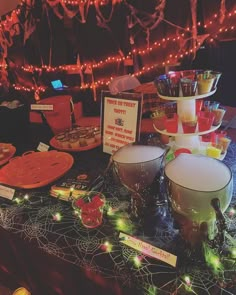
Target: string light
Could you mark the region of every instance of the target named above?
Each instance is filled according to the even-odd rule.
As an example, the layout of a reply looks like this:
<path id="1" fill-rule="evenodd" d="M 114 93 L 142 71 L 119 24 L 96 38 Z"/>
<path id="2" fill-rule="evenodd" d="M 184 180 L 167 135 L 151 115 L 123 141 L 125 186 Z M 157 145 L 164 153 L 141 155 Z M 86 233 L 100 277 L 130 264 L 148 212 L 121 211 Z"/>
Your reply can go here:
<path id="1" fill-rule="evenodd" d="M 113 246 L 109 241 L 105 241 L 105 243 L 101 245 L 101 249 L 106 252 L 111 252 L 113 247 Z"/>
<path id="2" fill-rule="evenodd" d="M 184 280 L 188 287 L 192 286 L 191 285 L 191 280 L 189 276 L 187 274 L 184 278 Z"/>
<path id="3" fill-rule="evenodd" d="M 12 200 L 15 202 L 19 205 L 20 205 L 28 201 L 29 201 L 29 196 L 30 195 L 26 194 L 22 197 L 23 196 L 19 197 L 16 197 Z"/>
<path id="4" fill-rule="evenodd" d="M 189 275 L 185 275 L 183 279 L 184 283 L 184 288 L 185 286 L 186 291 L 192 293 L 192 284 L 191 279 Z"/>
<path id="5" fill-rule="evenodd" d="M 62 217 L 62 215 L 58 212 L 53 215 L 53 220 L 56 221 L 61 221 Z"/>
<path id="6" fill-rule="evenodd" d="M 205 256 L 207 264 L 212 268 L 215 273 L 217 273 L 221 270 L 222 266 L 219 258 L 214 252 L 213 250 L 208 247 L 206 248 L 204 248 L 208 250 L 206 251 L 205 252 Z M 204 246 L 206 247 L 206 245 Z"/>
<path id="7" fill-rule="evenodd" d="M 86 63 L 80 65 L 62 65 L 55 67 L 44 65 L 41 67 L 29 65 L 21 68 L 24 71 L 33 73 L 36 72 L 40 73 L 43 71 L 49 72 L 64 71 L 84 71 L 89 68 L 89 69 L 93 70 L 104 67 L 110 63 L 116 63 L 124 62 L 133 58 L 133 55 L 138 54 L 143 56 L 149 53 L 167 46 L 169 42 L 181 42 L 181 38 L 186 40 L 187 36 L 183 32 L 180 36 L 171 38 L 172 37 L 163 38 L 159 41 L 155 41 L 152 45 L 146 48 L 135 48 L 125 57 L 118 55 L 114 56 L 110 56 L 105 59 L 92 64 Z M 144 67 L 132 75 L 138 77 L 147 73 L 155 69 L 179 62 L 186 56 L 193 54 L 198 49 L 201 44 L 197 41 L 197 45 L 183 53 L 181 52 L 177 54 L 171 53 L 164 61 L 154 65 Z M 113 77 L 95 81 L 92 83 L 87 83 L 79 87 L 81 90 L 90 88 L 95 90 L 96 88 L 108 85 Z M 214 39 L 218 38 L 220 33 L 228 33 L 235 30 L 235 26 L 231 24 L 227 27 L 221 27 L 212 35 L 208 37 L 209 42 L 213 44 Z M 21 85 L 14 85 L 13 86 L 16 90 L 29 92 L 33 91 L 42 92 L 46 91 L 46 87 L 40 86 L 41 87 L 34 86 L 28 87 Z M 214 14 L 212 18 L 204 24 L 204 29 L 212 30 L 215 23 L 218 27 L 218 14 Z M 13 13 L 19 14 L 21 12 L 21 8 L 13 10 L 11 16 L 0 22 L 0 27 L 3 28 L 9 23 L 13 23 Z M 236 15 L 236 10 L 234 9 L 225 16 L 232 21 L 232 17 Z M 79 4 L 86 3 L 86 1 L 63 1 L 64 3 L 71 4 Z M 95 4 L 104 5 L 110 1 L 91 1 L 92 6 Z M 7 65 L 5 64 L 0 65 L 0 70 L 7 70 Z M 201 21 L 197 23 L 198 27 L 202 27 Z M 113 0 L 113 3 L 122 2 L 119 0 Z M 20 6 L 22 6 L 27 2 L 22 1 Z M 168 47 L 171 47 L 170 43 Z"/>
<path id="8" fill-rule="evenodd" d="M 235 215 L 236 210 L 234 208 L 230 208 L 229 211 L 229 216 L 232 217 Z"/>
<path id="9" fill-rule="evenodd" d="M 108 207 L 107 210 L 107 215 L 110 216 L 114 216 L 114 215 L 116 211 L 114 208 L 110 207 Z"/>
<path id="10" fill-rule="evenodd" d="M 27 194 L 25 195 L 24 196 L 24 200 L 29 200 L 29 195 Z"/>
<path id="11" fill-rule="evenodd" d="M 236 248 L 232 249 L 232 250 L 231 254 L 232 252 L 232 257 L 235 258 L 236 258 Z"/>
<path id="12" fill-rule="evenodd" d="M 137 255 L 133 257 L 134 266 L 138 268 L 142 265 L 142 257 Z"/>
<path id="13" fill-rule="evenodd" d="M 22 203 L 22 200 L 20 198 L 16 197 L 15 199 L 14 197 L 14 201 L 18 204 Z"/>
<path id="14" fill-rule="evenodd" d="M 95 1 L 90 1 L 89 5 L 91 6 L 93 5 L 97 5 L 97 4 L 101 6 L 107 5 L 111 2 L 118 3 L 122 2 L 123 0 L 108 1 L 104 0 L 97 1 L 99 0 L 93 0 Z M 79 0 L 75 1 L 65 0 L 61 0 L 61 2 L 69 5 L 74 6 L 86 4 L 86 2 L 89 2 L 85 0 L 83 1 L 84 0 L 77 1 Z"/>

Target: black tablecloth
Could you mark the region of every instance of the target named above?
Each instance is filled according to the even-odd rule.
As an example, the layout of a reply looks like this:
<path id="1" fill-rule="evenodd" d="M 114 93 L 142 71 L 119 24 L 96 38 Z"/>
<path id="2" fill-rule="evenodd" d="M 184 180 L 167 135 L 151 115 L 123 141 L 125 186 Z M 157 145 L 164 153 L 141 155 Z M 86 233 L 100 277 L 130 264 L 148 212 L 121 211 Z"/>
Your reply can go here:
<path id="1" fill-rule="evenodd" d="M 215 270 L 210 264 L 189 254 L 175 227 L 167 207 L 163 206 L 151 213 L 144 227 L 130 221 L 127 211 L 129 204 L 129 193 L 109 172 L 103 183 L 102 189 L 106 197 L 106 209 L 102 225 L 94 229 L 88 229 L 82 226 L 80 221 L 74 213 L 71 203 L 57 199 L 49 194 L 51 185 L 42 188 L 29 190 L 16 190 L 13 202 L 0 197 L 0 277 L 13 286 L 22 285 L 29 289 L 33 295 L 55 295 L 60 294 L 67 295 L 90 294 L 189 294 L 236 294 L 236 259 L 230 251 L 236 248 L 236 218 L 230 210 L 236 207 L 236 179 L 234 183 L 234 190 L 232 202 L 225 214 L 231 240 L 226 238 L 224 250 L 219 256 L 221 265 Z M 73 154 L 75 160 L 72 169 L 56 183 L 76 179 L 77 175 L 85 173 L 92 179 L 103 172 L 109 160 L 109 155 L 103 153 L 101 147 L 89 151 Z M 119 242 L 119 231 L 124 231 L 169 252 L 178 256 L 178 262 L 177 267 L 173 267 L 159 260 L 146 256 Z M 235 180 L 236 166 L 236 143 L 231 143 L 227 155 L 223 161 L 232 168 Z M 18 203 L 14 200 L 17 196 L 21 200 L 27 192 L 29 199 Z M 137 256 L 141 259 L 141 265 L 136 266 L 133 259 Z M 62 217 L 61 222 L 54 219 L 56 213 L 60 213 Z M 108 251 L 105 246 L 107 242 L 112 246 Z M 114 214 L 108 214 L 112 207 Z M 119 223 L 120 218 L 125 225 Z M 186 281 L 186 275 L 191 279 Z"/>

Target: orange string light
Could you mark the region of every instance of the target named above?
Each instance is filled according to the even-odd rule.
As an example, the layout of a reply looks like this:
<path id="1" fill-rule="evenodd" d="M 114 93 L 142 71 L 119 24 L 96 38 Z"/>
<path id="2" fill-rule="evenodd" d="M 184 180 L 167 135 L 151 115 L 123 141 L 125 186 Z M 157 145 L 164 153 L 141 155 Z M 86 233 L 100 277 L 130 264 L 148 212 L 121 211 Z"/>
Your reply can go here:
<path id="1" fill-rule="evenodd" d="M 108 5 L 106 4 L 113 3 L 119 3 L 123 1 L 124 0 L 111 0 L 105 1 L 107 0 L 103 0 L 97 1 L 99 0 L 93 0 L 95 1 L 90 1 L 90 7 L 91 5 L 95 5 L 99 4 L 101 6 Z M 61 0 L 61 2 L 69 5 L 74 6 L 86 4 L 87 1 L 85 0 L 75 1 L 65 0 Z"/>
<path id="2" fill-rule="evenodd" d="M 90 63 L 85 63 L 81 65 L 62 65 L 55 67 L 44 65 L 40 67 L 31 65 L 21 67 L 23 71 L 32 73 L 46 71 L 46 72 L 65 71 L 69 70 L 72 71 L 83 71 L 89 68 L 92 69 L 102 68 L 111 63 L 119 63 L 123 61 L 130 60 L 132 56 L 138 54 L 142 56 L 149 54 L 149 53 L 159 49 L 171 42 L 176 43 L 187 38 L 186 34 L 183 32 L 180 36 L 171 38 L 169 37 L 156 41 L 150 46 L 143 49 L 134 48 L 125 58 L 118 55 L 114 56 L 110 56 L 105 59 L 92 64 Z M 193 48 L 177 54 L 171 53 L 167 56 L 166 60 L 157 64 L 145 67 L 140 70 L 135 72 L 133 75 L 138 77 L 156 68 L 165 66 L 176 62 L 177 61 L 181 61 L 185 56 L 193 54 L 194 50 L 197 50 L 201 44 L 198 42 Z M 212 34 L 210 33 L 208 38 L 209 42 L 214 42 L 214 39 L 218 38 L 220 34 L 235 31 L 235 26 L 231 24 L 227 26 L 225 25 L 218 28 Z M 214 30 L 214 25 L 219 25 L 218 22 L 219 14 L 214 14 L 204 25 L 200 22 L 196 23 L 198 27 L 203 27 L 210 32 L 210 31 Z M 93 88 L 101 86 L 108 85 L 113 78 L 112 77 L 101 80 L 97 80 L 92 83 L 88 83 L 80 86 L 80 89 Z M 23 87 L 25 86 L 13 84 L 13 86 L 16 90 L 31 91 L 37 91 L 44 92 L 47 88 L 41 86 Z M 13 22 L 12 14 L 11 16 L 0 22 L 0 29 L 2 29 Z M 85 3 L 87 1 L 76 1 L 62 0 L 62 2 L 72 5 L 77 5 Z M 230 12 L 226 14 L 226 20 L 232 20 L 232 18 L 236 16 L 236 8 Z M 102 5 L 108 4 L 109 1 L 95 1 L 90 2 L 91 5 L 97 4 Z M 6 70 L 7 66 L 6 64 L 0 64 L 0 70 Z M 13 13 L 19 14 L 22 10 L 18 8 L 12 11 Z M 118 3 L 123 0 L 111 0 L 112 3 Z M 21 6 L 27 2 L 23 0 L 20 4 Z M 190 27 L 185 30 L 191 32 Z M 170 43 L 169 46 L 173 46 Z"/>

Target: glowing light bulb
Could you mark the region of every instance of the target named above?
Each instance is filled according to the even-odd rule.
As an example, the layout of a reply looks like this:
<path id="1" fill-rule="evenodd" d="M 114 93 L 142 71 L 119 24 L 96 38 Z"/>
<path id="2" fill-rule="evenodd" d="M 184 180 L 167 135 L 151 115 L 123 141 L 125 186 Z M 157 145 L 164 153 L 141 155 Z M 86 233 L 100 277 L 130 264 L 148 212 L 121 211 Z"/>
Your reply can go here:
<path id="1" fill-rule="evenodd" d="M 184 280 L 189 287 L 191 284 L 191 280 L 189 276 L 187 274 L 184 278 Z"/>
<path id="2" fill-rule="evenodd" d="M 18 197 L 13 200 L 18 204 L 22 203 L 21 202 L 21 201 Z"/>
<path id="3" fill-rule="evenodd" d="M 25 200 L 29 200 L 29 195 L 27 193 L 24 197 Z"/>
<path id="4" fill-rule="evenodd" d="M 142 258 L 139 256 L 134 256 L 133 260 L 134 262 L 135 267 L 140 267 L 142 263 L 141 262 Z"/>
<path id="5" fill-rule="evenodd" d="M 233 258 L 236 258 L 236 248 L 233 248 L 232 250 L 232 254 Z"/>
<path id="6" fill-rule="evenodd" d="M 108 241 L 107 241 L 100 247 L 106 252 L 111 252 L 112 251 L 112 247 L 113 247 L 111 243 Z"/>
<path id="7" fill-rule="evenodd" d="M 59 212 L 53 215 L 53 220 L 56 221 L 61 221 L 62 217 L 62 216 Z"/>

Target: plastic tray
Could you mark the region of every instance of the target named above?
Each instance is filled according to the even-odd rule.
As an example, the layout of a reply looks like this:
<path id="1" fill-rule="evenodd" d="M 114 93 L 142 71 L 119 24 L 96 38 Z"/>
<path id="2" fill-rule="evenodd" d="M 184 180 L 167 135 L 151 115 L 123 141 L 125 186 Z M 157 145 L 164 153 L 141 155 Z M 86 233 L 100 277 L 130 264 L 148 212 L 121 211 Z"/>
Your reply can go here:
<path id="1" fill-rule="evenodd" d="M 19 188 L 23 188 L 28 189 L 40 187 L 47 185 L 56 180 L 62 176 L 73 166 L 74 160 L 72 156 L 67 153 L 61 152 L 55 151 L 35 152 L 30 151 L 25 153 L 20 157 L 17 157 L 10 159 L 9 163 L 3 167 L 0 171 L 0 183 L 11 186 Z"/>

